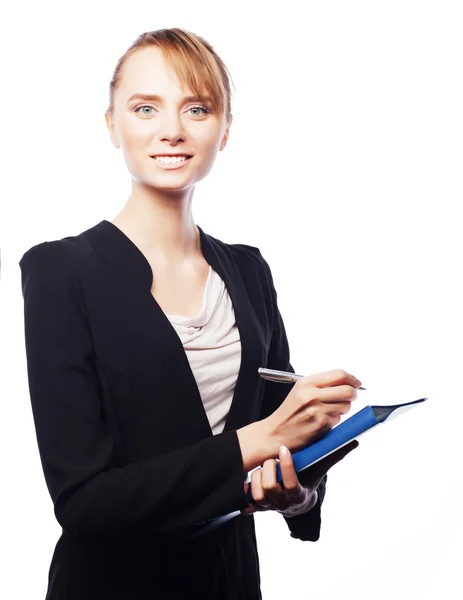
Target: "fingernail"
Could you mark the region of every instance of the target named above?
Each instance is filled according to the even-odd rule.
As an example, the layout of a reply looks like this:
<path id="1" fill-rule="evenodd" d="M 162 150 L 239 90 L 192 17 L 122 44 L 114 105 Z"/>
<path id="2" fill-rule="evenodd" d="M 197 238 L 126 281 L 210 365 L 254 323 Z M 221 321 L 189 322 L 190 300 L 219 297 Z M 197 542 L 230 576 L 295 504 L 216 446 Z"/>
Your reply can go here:
<path id="1" fill-rule="evenodd" d="M 285 446 L 281 446 L 280 448 L 280 452 L 283 457 L 289 456 L 288 455 L 289 452 L 287 447 Z"/>

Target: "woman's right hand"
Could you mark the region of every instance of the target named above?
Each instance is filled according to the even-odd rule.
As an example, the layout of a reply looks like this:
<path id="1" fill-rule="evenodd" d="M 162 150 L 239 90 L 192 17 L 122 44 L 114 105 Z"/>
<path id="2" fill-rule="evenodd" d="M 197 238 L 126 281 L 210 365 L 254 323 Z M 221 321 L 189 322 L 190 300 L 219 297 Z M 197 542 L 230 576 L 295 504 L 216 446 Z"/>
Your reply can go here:
<path id="1" fill-rule="evenodd" d="M 320 438 L 340 422 L 341 416 L 350 410 L 352 401 L 356 399 L 356 389 L 361 386 L 361 382 L 354 376 L 343 370 L 338 369 L 304 377 L 297 381 L 284 401 L 267 419 L 267 423 L 270 428 L 271 434 L 278 446 L 284 445 L 293 452 L 301 449 Z"/>

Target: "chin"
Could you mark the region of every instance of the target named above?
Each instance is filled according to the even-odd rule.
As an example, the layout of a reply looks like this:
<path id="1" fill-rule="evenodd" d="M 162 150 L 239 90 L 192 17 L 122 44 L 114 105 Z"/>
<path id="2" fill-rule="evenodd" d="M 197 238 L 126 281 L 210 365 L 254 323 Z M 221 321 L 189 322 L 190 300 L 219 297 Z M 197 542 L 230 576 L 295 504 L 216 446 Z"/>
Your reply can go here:
<path id="1" fill-rule="evenodd" d="M 164 191 L 169 192 L 179 192 L 187 190 L 192 187 L 194 187 L 194 183 L 188 182 L 184 184 L 177 182 L 173 182 L 168 183 L 157 180 L 149 179 L 138 179 L 137 182 L 139 184 L 147 187 Z"/>

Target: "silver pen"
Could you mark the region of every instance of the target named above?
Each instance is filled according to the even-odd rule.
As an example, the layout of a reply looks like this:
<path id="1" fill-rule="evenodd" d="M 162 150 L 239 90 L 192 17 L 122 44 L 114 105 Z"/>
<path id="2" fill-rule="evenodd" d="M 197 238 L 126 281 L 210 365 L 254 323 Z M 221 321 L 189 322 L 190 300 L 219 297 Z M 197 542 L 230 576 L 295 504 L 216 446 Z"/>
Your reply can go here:
<path id="1" fill-rule="evenodd" d="M 258 371 L 259 375 L 265 379 L 272 381 L 283 383 L 292 383 L 306 376 L 300 375 L 290 372 L 276 370 L 264 368 L 259 368 Z M 366 388 L 360 387 L 355 389 L 366 390 Z"/>

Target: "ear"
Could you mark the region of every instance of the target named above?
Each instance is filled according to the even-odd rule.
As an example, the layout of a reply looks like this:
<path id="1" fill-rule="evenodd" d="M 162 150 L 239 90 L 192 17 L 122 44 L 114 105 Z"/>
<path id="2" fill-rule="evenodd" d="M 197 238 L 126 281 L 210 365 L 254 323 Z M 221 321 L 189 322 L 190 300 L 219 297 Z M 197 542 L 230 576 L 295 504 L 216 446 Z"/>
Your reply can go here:
<path id="1" fill-rule="evenodd" d="M 111 140 L 115 148 L 119 149 L 120 145 L 116 134 L 114 124 L 110 116 L 109 116 L 107 112 L 105 112 L 105 116 L 106 124 L 110 134 Z"/>
<path id="2" fill-rule="evenodd" d="M 230 116 L 227 127 L 222 138 L 221 144 L 219 150 L 220 151 L 222 151 L 225 147 L 227 143 L 230 131 L 230 127 L 232 123 L 233 118 L 234 117 Z"/>

